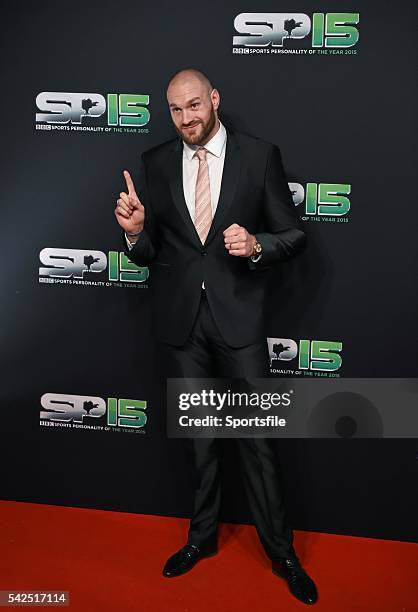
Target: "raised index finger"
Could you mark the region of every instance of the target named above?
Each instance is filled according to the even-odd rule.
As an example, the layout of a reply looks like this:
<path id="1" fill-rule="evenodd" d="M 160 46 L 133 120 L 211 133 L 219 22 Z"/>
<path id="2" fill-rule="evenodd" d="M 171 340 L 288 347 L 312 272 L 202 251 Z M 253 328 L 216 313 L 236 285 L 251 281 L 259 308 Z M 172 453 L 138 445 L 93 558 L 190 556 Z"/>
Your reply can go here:
<path id="1" fill-rule="evenodd" d="M 128 194 L 131 196 L 135 196 L 136 194 L 134 185 L 129 172 L 125 169 L 123 172 L 128 190 Z"/>

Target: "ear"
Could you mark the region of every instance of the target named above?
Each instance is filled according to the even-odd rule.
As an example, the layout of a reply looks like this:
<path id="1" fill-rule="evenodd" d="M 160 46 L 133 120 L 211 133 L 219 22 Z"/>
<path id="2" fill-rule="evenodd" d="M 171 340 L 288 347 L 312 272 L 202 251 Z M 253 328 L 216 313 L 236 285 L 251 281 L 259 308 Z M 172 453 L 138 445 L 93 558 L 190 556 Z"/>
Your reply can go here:
<path id="1" fill-rule="evenodd" d="M 217 110 L 220 104 L 220 95 L 218 90 L 217 89 L 213 89 L 211 93 L 211 99 L 213 106 L 214 109 Z"/>

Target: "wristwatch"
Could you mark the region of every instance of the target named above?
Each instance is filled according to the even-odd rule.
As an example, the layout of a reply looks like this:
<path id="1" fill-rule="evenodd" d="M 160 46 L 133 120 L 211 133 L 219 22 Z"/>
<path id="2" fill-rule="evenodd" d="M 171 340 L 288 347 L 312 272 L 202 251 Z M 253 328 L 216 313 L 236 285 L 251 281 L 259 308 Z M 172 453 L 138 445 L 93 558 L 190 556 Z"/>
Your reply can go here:
<path id="1" fill-rule="evenodd" d="M 253 262 L 254 262 L 258 261 L 261 257 L 263 248 L 262 247 L 262 246 L 258 241 L 256 236 L 254 236 L 255 240 L 254 246 L 253 247 L 253 251 L 250 257 Z"/>

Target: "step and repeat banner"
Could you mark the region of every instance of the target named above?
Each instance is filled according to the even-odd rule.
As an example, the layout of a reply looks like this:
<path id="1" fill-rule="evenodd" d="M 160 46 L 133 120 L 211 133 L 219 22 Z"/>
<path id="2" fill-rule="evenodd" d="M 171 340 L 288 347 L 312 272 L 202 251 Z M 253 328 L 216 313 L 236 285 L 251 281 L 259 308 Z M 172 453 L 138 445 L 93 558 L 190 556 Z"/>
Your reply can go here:
<path id="1" fill-rule="evenodd" d="M 271 378 L 413 378 L 417 376 L 417 228 L 414 78 L 416 4 L 410 1 L 395 9 L 388 0 L 374 6 L 361 0 L 343 5 L 338 2 L 222 2 L 173 4 L 159 0 L 120 7 L 111 2 L 31 5 L 19 2 L 8 8 L 2 21 L 2 222 L 0 227 L 3 269 L 2 287 L 1 398 L 2 498 L 185 517 L 191 515 L 193 490 L 181 439 L 168 439 L 164 427 L 164 391 L 160 374 L 160 356 L 152 325 L 152 272 L 133 264 L 123 252 L 122 233 L 114 217 L 115 202 L 125 187 L 122 171 L 127 168 L 135 179 L 140 153 L 175 135 L 166 101 L 166 84 L 177 70 L 192 67 L 205 71 L 221 95 L 220 117 L 225 125 L 275 143 L 280 149 L 295 207 L 309 237 L 304 253 L 279 268 L 270 292 L 268 324 Z M 414 430 L 408 439 L 367 439 L 361 419 L 344 430 L 339 410 L 331 405 L 321 416 L 335 435 L 325 439 L 274 439 L 291 521 L 295 528 L 408 540 L 416 538 L 416 485 L 418 450 Z M 231 441 L 223 441 L 225 486 L 221 520 L 251 522 Z"/>

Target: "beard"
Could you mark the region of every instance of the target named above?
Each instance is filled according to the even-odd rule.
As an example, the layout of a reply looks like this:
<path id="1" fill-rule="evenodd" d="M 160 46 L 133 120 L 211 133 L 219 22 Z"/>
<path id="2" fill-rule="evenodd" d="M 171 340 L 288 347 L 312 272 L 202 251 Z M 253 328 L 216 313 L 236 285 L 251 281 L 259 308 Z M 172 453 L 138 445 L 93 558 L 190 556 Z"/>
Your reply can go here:
<path id="1" fill-rule="evenodd" d="M 176 131 L 186 144 L 191 145 L 200 145 L 205 143 L 207 136 L 210 134 L 214 127 L 216 122 L 216 117 L 214 109 L 212 108 L 208 119 L 205 123 L 202 119 L 192 121 L 191 125 L 195 126 L 194 131 L 188 130 L 183 130 L 175 126 Z"/>

